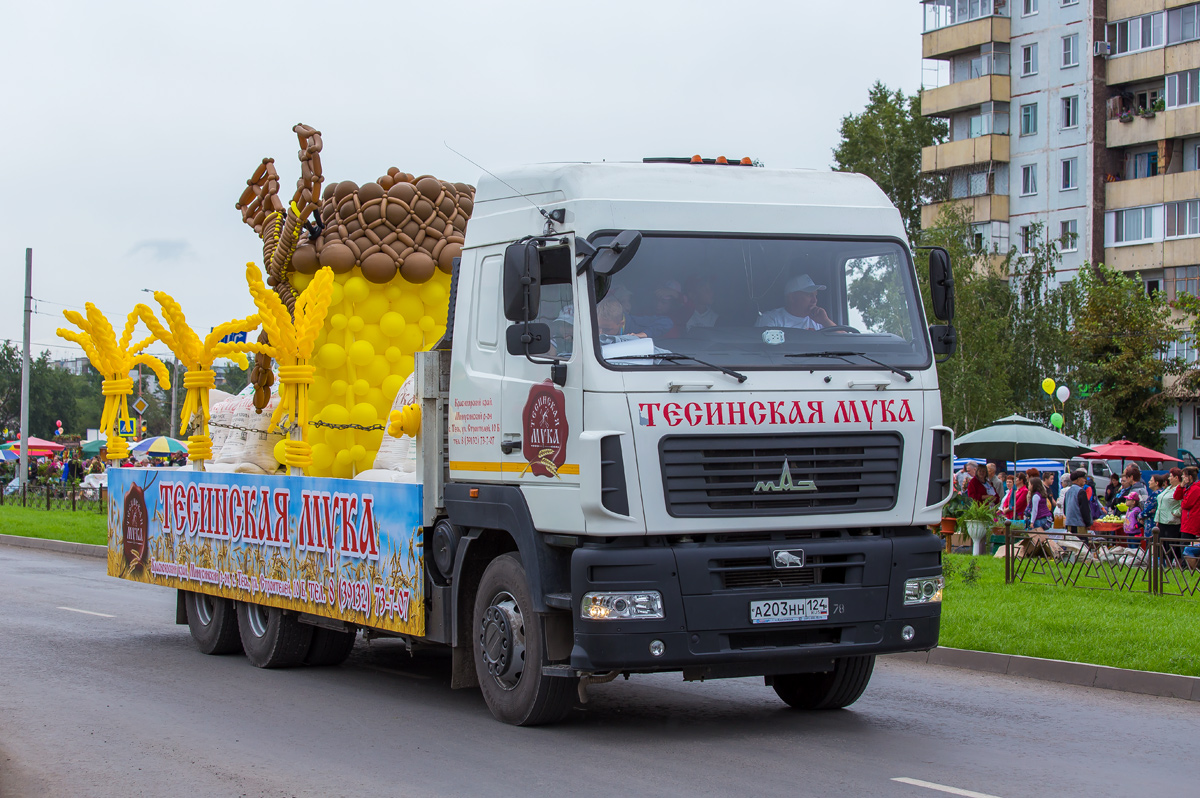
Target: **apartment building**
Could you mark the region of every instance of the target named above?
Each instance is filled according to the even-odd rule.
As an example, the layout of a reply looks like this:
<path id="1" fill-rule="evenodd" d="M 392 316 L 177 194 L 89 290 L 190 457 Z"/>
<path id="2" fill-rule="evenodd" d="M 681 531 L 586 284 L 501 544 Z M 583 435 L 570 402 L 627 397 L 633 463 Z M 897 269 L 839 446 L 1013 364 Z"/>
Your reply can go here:
<path id="1" fill-rule="evenodd" d="M 1200 4 L 1194 0 L 920 0 L 924 17 L 923 56 L 939 78 L 922 92 L 922 113 L 949 121 L 950 140 L 922 152 L 922 171 L 948 177 L 950 202 L 964 203 L 971 213 L 977 246 L 993 252 L 1027 249 L 1028 229 L 1037 222 L 1062 248 L 1059 279 L 1070 280 L 1086 262 L 1097 262 L 1139 273 L 1148 290 L 1161 290 L 1172 300 L 1179 292 L 1200 293 Z M 1175 411 L 1176 425 L 1166 431 L 1169 447 L 1200 451 L 1200 403 L 1181 395 Z M 944 203 L 923 207 L 922 226 L 933 227 Z M 1189 342 L 1177 352 L 1194 362 L 1197 350 Z"/>

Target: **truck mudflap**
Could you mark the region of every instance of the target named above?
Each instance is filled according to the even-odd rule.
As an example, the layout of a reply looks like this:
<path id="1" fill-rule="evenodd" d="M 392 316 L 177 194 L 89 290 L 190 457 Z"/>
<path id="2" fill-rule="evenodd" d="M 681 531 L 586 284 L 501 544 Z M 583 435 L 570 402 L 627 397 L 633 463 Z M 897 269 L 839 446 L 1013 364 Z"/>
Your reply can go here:
<path id="1" fill-rule="evenodd" d="M 940 539 L 917 530 L 904 530 L 905 534 L 852 535 L 841 532 L 822 537 L 781 534 L 740 539 L 735 533 L 689 542 L 583 546 L 573 552 L 571 564 L 574 634 L 570 665 L 577 671 L 683 671 L 687 678 L 777 674 L 825 669 L 837 657 L 930 649 L 938 643 L 940 603 L 904 605 L 904 586 L 907 579 L 941 576 Z M 587 593 L 632 593 L 657 590 L 662 596 L 662 618 L 594 619 L 582 616 Z"/>

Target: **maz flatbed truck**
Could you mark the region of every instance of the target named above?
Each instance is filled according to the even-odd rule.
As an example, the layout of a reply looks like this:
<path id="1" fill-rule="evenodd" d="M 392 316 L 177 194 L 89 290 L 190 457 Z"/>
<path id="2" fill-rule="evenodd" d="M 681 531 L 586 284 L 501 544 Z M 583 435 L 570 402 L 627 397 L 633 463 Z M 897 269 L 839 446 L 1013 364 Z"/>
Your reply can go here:
<path id="1" fill-rule="evenodd" d="M 179 616 L 208 654 L 242 650 L 260 667 L 344 660 L 360 629 L 451 647 L 454 687 L 479 686 L 495 718 L 524 726 L 559 720 L 593 684 L 631 673 L 680 672 L 688 680 L 759 676 L 794 708 L 839 708 L 853 703 L 866 688 L 877 654 L 928 649 L 937 645 L 942 588 L 941 542 L 930 530 L 950 492 L 952 432 L 942 424 L 935 354 L 953 351 L 953 284 L 945 251 L 930 254 L 932 305 L 944 325 L 928 326 L 900 215 L 877 186 L 864 176 L 669 162 L 536 165 L 481 179 L 462 255 L 454 270 L 446 336 L 416 360 L 415 397 L 421 409 L 415 483 L 110 469 L 112 548 L 144 547 L 144 580 L 180 588 Z M 386 535 L 392 518 L 412 539 L 392 549 L 404 578 L 386 579 Z M 200 563 L 199 542 L 225 535 L 215 562 Z M 262 578 L 244 576 L 246 558 L 262 560 Z M 130 511 L 130 485 L 144 504 Z M 339 570 L 336 557 L 359 558 Z"/>

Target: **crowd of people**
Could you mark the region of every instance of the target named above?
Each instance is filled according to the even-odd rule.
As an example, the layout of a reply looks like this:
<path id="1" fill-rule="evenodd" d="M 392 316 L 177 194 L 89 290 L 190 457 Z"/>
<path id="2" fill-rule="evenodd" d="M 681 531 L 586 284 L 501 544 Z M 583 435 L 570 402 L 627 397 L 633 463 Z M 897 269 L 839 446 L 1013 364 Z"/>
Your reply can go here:
<path id="1" fill-rule="evenodd" d="M 994 504 L 999 518 L 1024 522 L 1027 529 L 1051 529 L 1056 514 L 1063 516 L 1063 527 L 1082 539 L 1095 522 L 1107 515 L 1121 516 L 1124 541 L 1136 545 L 1152 536 L 1154 528 L 1158 527 L 1161 538 L 1177 542 L 1167 544 L 1178 553 L 1191 556 L 1200 541 L 1200 468 L 1173 468 L 1163 475 L 1155 474 L 1143 483 L 1141 468 L 1129 464 L 1120 475 L 1114 474 L 1101 497 L 1092 478 L 1083 469 L 1072 471 L 1066 485 L 1059 486 L 1054 471 L 1042 472 L 1035 468 L 1009 475 L 1001 464 L 968 462 L 953 478 L 953 489 L 973 501 Z"/>

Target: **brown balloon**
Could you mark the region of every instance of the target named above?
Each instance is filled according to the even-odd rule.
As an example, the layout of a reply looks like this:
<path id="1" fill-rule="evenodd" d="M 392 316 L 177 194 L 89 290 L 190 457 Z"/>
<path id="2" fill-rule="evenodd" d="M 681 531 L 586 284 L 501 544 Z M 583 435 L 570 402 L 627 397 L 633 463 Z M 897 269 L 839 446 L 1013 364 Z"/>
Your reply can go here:
<path id="1" fill-rule="evenodd" d="M 367 256 L 362 260 L 361 269 L 363 275 L 369 282 L 380 284 L 388 282 L 395 276 L 397 269 L 395 261 L 386 252 L 379 251 Z"/>
<path id="2" fill-rule="evenodd" d="M 310 245 L 298 246 L 292 257 L 292 268 L 297 272 L 303 274 L 315 274 L 319 267 L 319 263 L 316 248 Z"/>
<path id="3" fill-rule="evenodd" d="M 448 274 L 452 272 L 453 259 L 461 256 L 462 248 L 460 244 L 454 243 L 447 243 L 442 249 L 438 258 L 438 268 L 443 272 Z"/>
<path id="4" fill-rule="evenodd" d="M 407 256 L 401 266 L 401 275 L 410 283 L 418 284 L 426 282 L 433 276 L 436 266 L 432 257 L 423 251 L 418 250 Z"/>
<path id="5" fill-rule="evenodd" d="M 318 256 L 320 267 L 328 267 L 338 274 L 349 272 L 355 265 L 356 257 L 347 246 L 341 243 L 333 243 L 325 246 Z"/>

